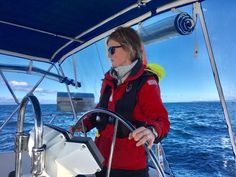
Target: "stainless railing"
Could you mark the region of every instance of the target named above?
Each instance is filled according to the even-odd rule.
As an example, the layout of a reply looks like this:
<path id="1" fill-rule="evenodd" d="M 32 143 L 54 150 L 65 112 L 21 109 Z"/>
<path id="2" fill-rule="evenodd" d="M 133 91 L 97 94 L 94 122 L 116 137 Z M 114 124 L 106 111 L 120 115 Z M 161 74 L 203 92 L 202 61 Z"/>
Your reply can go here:
<path id="1" fill-rule="evenodd" d="M 44 159 L 45 145 L 43 145 L 43 123 L 41 115 L 41 110 L 39 102 L 37 98 L 33 95 L 27 95 L 27 96 L 23 98 L 22 102 L 20 104 L 18 119 L 17 124 L 17 128 L 15 146 L 15 175 L 16 177 L 20 177 L 21 176 L 22 156 L 22 152 L 26 150 L 27 150 L 28 140 L 28 135 L 25 134 L 23 129 L 23 125 L 25 116 L 25 112 L 28 102 L 30 101 L 32 105 L 34 113 L 34 146 L 32 150 L 31 165 L 31 172 L 32 176 L 36 176 L 41 175 L 44 169 Z"/>

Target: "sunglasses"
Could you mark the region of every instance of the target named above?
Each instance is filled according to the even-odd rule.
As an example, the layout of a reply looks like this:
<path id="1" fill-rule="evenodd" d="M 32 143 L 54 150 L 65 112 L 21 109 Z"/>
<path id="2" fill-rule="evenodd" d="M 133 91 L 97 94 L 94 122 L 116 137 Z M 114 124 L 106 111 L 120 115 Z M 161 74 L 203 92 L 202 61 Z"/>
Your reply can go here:
<path id="1" fill-rule="evenodd" d="M 112 55 L 115 53 L 115 49 L 117 48 L 121 48 L 123 46 L 119 45 L 121 46 L 112 46 L 108 48 L 108 53 Z"/>

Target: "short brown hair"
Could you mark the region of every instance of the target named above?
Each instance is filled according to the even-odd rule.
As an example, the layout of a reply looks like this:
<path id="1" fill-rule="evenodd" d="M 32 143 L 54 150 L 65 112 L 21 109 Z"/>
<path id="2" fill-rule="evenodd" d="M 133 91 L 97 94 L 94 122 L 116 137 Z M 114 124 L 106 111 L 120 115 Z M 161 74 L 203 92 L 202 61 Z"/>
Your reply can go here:
<path id="1" fill-rule="evenodd" d="M 107 40 L 107 44 L 111 39 L 113 40 L 120 43 L 125 50 L 130 51 L 130 55 L 131 61 L 138 59 L 142 60 L 142 43 L 140 38 L 137 32 L 133 29 L 129 27 L 118 27 L 115 31 L 110 34 Z"/>

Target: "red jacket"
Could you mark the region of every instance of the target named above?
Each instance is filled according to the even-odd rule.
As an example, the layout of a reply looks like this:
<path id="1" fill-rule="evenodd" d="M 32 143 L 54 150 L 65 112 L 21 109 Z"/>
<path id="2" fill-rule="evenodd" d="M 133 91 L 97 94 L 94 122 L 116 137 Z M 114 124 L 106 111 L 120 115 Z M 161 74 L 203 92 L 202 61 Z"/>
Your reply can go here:
<path id="1" fill-rule="evenodd" d="M 160 95 L 160 89 L 157 81 L 154 76 L 150 76 L 141 88 L 137 94 L 137 101 L 133 111 L 132 120 L 144 122 L 147 127 L 151 125 L 155 127 L 158 134 L 158 138 L 160 140 L 166 136 L 170 128 L 170 124 L 168 118 L 168 114 L 162 102 Z M 144 147 L 136 147 L 136 142 L 127 138 L 116 138 L 112 164 L 112 169 L 127 169 L 132 170 L 145 169 L 147 165 L 146 153 L 145 152 Z M 116 87 L 113 82 L 113 78 L 109 73 L 106 73 L 103 82 L 101 90 L 101 94 L 102 96 L 107 85 L 107 84 L 111 86 L 111 95 L 108 104 L 108 109 L 115 112 L 115 106 L 117 101 L 122 98 L 123 95 L 127 88 L 129 81 L 135 80 L 143 74 L 145 66 L 141 65 L 135 74 L 131 75 L 121 84 Z M 105 159 L 104 165 L 107 167 L 108 165 L 109 156 L 114 126 L 113 124 L 107 124 L 104 130 L 100 131 L 100 136 L 96 138 L 95 142 Z M 84 123 L 87 128 L 89 129 L 93 128 L 91 122 L 87 119 Z"/>

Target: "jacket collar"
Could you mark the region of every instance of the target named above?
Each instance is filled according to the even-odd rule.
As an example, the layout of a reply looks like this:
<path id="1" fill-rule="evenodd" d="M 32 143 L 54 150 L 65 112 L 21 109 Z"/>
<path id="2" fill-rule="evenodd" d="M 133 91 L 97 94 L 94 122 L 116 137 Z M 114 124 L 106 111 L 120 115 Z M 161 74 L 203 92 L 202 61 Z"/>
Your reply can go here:
<path id="1" fill-rule="evenodd" d="M 138 60 L 138 62 L 136 64 L 132 69 L 130 74 L 127 78 L 124 83 L 129 81 L 134 80 L 141 76 L 143 74 L 145 66 L 142 62 L 143 61 Z M 109 80 L 110 81 L 115 80 L 110 74 L 110 69 L 105 75 L 105 80 Z"/>

